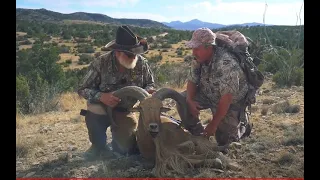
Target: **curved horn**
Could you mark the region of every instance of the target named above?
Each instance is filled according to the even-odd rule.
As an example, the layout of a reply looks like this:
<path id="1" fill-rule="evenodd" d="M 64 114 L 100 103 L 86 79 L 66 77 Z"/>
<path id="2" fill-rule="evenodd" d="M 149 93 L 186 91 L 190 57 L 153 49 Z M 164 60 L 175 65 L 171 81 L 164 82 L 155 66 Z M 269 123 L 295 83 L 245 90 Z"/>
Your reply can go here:
<path id="1" fill-rule="evenodd" d="M 180 117 L 182 122 L 186 122 L 188 107 L 187 108 L 186 98 L 181 94 L 173 89 L 167 88 L 162 88 L 158 90 L 153 94 L 153 97 L 160 99 L 162 101 L 167 98 L 170 98 L 174 100 L 178 103 L 181 108 L 183 116 L 184 117 Z"/>
<path id="2" fill-rule="evenodd" d="M 149 93 L 145 90 L 144 89 L 137 86 L 127 86 L 113 92 L 112 94 L 117 97 L 121 99 L 123 99 L 126 97 L 132 97 L 140 101 L 140 102 L 145 99 L 145 98 L 149 96 Z M 112 108 L 108 106 L 107 107 L 106 112 L 107 110 L 107 115 L 109 118 L 113 126 L 117 126 L 114 121 L 112 112 Z"/>

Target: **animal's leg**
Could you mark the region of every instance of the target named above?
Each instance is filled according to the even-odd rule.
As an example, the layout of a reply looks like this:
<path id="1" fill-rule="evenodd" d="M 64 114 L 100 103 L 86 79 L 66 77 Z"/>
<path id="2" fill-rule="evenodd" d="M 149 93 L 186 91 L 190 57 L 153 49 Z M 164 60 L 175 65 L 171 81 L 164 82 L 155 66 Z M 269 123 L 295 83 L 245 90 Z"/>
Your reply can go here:
<path id="1" fill-rule="evenodd" d="M 135 118 L 133 113 L 127 112 L 116 112 L 116 111 L 112 114 L 114 115 L 114 119 L 118 125 L 118 127 L 114 128 L 112 127 L 111 132 L 112 130 L 112 146 L 114 150 L 115 151 L 119 153 L 124 155 L 128 153 L 129 154 L 133 154 L 138 153 L 137 148 L 137 144 L 135 130 L 136 130 L 137 122 L 136 118 Z"/>

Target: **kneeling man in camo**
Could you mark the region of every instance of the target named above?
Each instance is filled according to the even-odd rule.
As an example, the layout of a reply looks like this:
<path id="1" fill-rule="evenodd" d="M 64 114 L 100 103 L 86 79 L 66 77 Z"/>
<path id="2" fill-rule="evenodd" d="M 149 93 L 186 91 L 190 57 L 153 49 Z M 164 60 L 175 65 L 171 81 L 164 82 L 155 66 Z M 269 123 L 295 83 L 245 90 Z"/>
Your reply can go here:
<path id="1" fill-rule="evenodd" d="M 112 92 L 126 86 L 138 86 L 143 88 L 151 94 L 155 91 L 154 80 L 153 74 L 145 58 L 140 55 L 144 53 L 149 49 L 146 40 L 136 35 L 126 26 L 120 26 L 116 33 L 116 39 L 108 43 L 105 47 L 111 51 L 100 56 L 91 63 L 85 76 L 78 90 L 78 94 L 87 100 L 87 110 L 82 110 L 81 114 L 85 116 L 85 120 L 88 131 L 89 139 L 92 145 L 85 154 L 85 157 L 96 157 L 98 156 L 109 157 L 114 154 L 107 148 L 106 143 L 107 138 L 106 133 L 107 128 L 111 125 L 112 139 L 112 149 L 117 152 L 123 154 L 132 154 L 138 152 L 135 136 L 135 132 L 137 125 L 137 120 L 133 113 L 129 112 L 127 108 L 132 106 L 138 101 L 128 97 L 123 104 L 120 98 L 113 96 Z M 106 106 L 113 107 L 113 116 L 115 122 L 111 122 L 107 115 Z"/>
<path id="2" fill-rule="evenodd" d="M 184 122 L 184 127 L 194 135 L 216 136 L 215 137 L 219 145 L 226 145 L 239 140 L 241 138 L 249 135 L 251 129 L 246 112 L 245 100 L 248 90 L 248 84 L 244 73 L 238 63 L 235 56 L 227 51 L 226 49 L 216 45 L 216 34 L 207 28 L 199 28 L 194 32 L 190 41 L 186 43 L 187 47 L 192 48 L 194 59 L 191 63 L 191 69 L 190 76 L 187 83 L 187 90 L 182 93 L 186 98 L 189 109 L 189 115 L 188 122 Z M 210 108 L 213 115 L 211 122 L 204 128 L 199 119 L 200 110 L 206 109 Z"/>

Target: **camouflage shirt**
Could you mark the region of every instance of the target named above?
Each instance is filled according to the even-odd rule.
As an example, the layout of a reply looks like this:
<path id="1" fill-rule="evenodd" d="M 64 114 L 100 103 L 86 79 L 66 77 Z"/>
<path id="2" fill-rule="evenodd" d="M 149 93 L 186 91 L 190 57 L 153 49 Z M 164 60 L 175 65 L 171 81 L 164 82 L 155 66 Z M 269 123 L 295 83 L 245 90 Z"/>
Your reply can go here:
<path id="1" fill-rule="evenodd" d="M 245 75 L 237 61 L 234 56 L 226 51 L 226 50 L 216 46 L 215 51 L 211 61 L 207 64 L 202 64 L 202 65 L 194 60 L 192 62 L 190 75 L 188 79 L 199 86 L 200 92 L 204 94 L 208 99 L 212 105 L 212 109 L 216 109 L 218 103 L 220 99 L 224 94 L 231 93 L 233 96 L 232 104 L 236 103 L 244 98 L 248 90 L 248 87 Z"/>
<path id="2" fill-rule="evenodd" d="M 121 88 L 127 86 L 133 85 L 138 86 L 147 90 L 155 88 L 153 74 L 148 64 L 146 59 L 140 55 L 138 55 L 138 60 L 135 69 L 128 69 L 124 72 L 119 72 L 116 65 L 116 59 L 114 54 L 112 51 L 107 53 L 100 56 L 92 62 L 89 66 L 88 71 L 86 75 L 83 79 L 78 90 L 78 94 L 86 99 L 91 103 L 100 103 L 99 99 L 102 92 L 111 92 Z M 133 105 L 136 101 L 128 97 L 127 101 L 132 101 L 129 104 Z M 119 105 L 121 106 L 121 102 Z"/>

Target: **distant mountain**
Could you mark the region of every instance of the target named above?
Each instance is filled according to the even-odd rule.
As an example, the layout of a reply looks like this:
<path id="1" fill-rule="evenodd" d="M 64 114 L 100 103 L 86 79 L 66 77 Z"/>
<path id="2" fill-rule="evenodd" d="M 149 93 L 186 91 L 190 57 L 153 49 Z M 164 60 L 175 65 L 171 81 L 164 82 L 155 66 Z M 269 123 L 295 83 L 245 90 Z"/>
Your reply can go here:
<path id="1" fill-rule="evenodd" d="M 212 23 L 204 22 L 201 21 L 196 19 L 193 19 L 193 20 L 186 22 L 177 21 L 173 21 L 169 23 L 165 22 L 161 22 L 164 24 L 175 29 L 180 30 L 194 30 L 201 27 L 207 27 L 211 29 L 220 28 L 225 27 L 225 25 Z"/>
<path id="2" fill-rule="evenodd" d="M 223 27 L 234 26 L 252 26 L 265 25 L 261 23 L 252 22 L 254 23 L 233 24 L 229 25 L 227 25 L 214 23 L 204 22 L 197 19 L 193 19 L 193 20 L 186 22 L 177 21 L 173 21 L 169 23 L 167 22 L 161 22 L 164 24 L 174 29 L 181 30 L 194 30 L 198 28 L 205 27 L 212 29 L 225 28 Z"/>
<path id="3" fill-rule="evenodd" d="M 120 24 L 124 24 L 143 27 L 169 28 L 171 28 L 159 22 L 151 20 L 145 19 L 125 19 L 121 18 L 119 19 L 110 17 L 106 15 L 94 13 L 78 12 L 67 14 L 51 11 L 41 8 L 43 9 L 32 9 L 16 8 L 16 19 L 18 20 L 41 21 L 58 22 L 58 23 L 63 21 L 64 20 L 74 20 L 89 21 L 105 23 L 120 25 Z"/>

